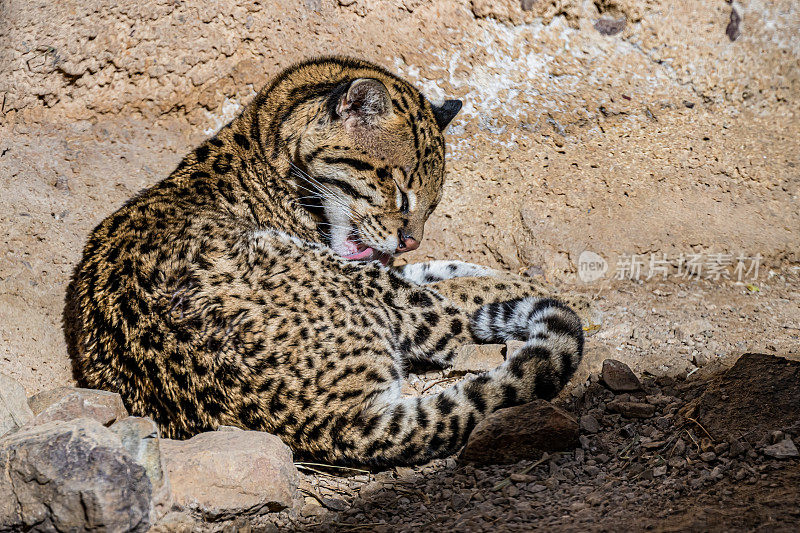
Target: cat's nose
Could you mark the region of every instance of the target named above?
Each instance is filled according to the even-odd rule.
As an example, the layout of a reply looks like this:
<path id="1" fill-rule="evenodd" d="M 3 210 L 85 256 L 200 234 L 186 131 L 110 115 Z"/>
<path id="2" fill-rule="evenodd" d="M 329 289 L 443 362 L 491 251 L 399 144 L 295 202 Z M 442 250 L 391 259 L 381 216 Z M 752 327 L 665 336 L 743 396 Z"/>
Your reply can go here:
<path id="1" fill-rule="evenodd" d="M 414 250 L 418 248 L 420 243 L 415 239 L 411 236 L 406 233 L 402 228 L 398 232 L 398 240 L 399 244 L 396 250 L 397 253 L 401 253 L 410 251 Z"/>

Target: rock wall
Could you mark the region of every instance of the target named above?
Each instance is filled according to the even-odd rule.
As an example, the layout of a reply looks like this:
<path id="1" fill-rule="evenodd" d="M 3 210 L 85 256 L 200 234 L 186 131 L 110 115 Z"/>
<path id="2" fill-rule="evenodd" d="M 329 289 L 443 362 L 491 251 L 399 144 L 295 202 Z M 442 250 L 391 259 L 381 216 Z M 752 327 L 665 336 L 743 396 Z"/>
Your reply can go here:
<path id="1" fill-rule="evenodd" d="M 716 252 L 761 254 L 768 265 L 799 261 L 800 215 L 796 207 L 800 177 L 800 80 L 800 7 L 792 0 L 661 2 L 650 0 L 396 0 L 219 1 L 143 0 L 139 2 L 4 0 L 0 4 L 0 221 L 3 237 L 0 264 L 0 364 L 15 366 L 14 374 L 32 391 L 70 379 L 59 322 L 64 286 L 90 229 L 132 194 L 166 176 L 186 150 L 229 120 L 270 77 L 294 61 L 320 54 L 351 54 L 369 58 L 411 79 L 433 99 L 460 97 L 466 104 L 449 131 L 450 166 L 445 201 L 430 220 L 424 245 L 408 259 L 459 258 L 518 271 L 543 272 L 549 280 L 576 282 L 576 257 L 586 249 L 599 253 L 613 266 L 621 254 Z"/>

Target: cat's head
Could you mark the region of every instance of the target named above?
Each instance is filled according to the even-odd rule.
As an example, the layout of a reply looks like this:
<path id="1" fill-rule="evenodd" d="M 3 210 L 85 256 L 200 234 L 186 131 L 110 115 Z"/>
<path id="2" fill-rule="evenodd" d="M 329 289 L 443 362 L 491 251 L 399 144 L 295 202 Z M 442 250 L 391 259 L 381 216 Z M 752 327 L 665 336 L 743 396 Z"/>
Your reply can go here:
<path id="1" fill-rule="evenodd" d="M 345 78 L 320 97 L 317 106 L 309 108 L 305 127 L 297 142 L 292 164 L 300 200 L 311 207 L 317 205 L 321 214 L 320 230 L 329 246 L 338 254 L 349 259 L 390 261 L 393 256 L 417 248 L 422 240 L 425 222 L 442 198 L 445 168 L 445 148 L 443 131 L 461 108 L 460 100 L 447 100 L 441 105 L 432 105 L 414 86 L 376 67 L 362 67 L 343 72 Z"/>

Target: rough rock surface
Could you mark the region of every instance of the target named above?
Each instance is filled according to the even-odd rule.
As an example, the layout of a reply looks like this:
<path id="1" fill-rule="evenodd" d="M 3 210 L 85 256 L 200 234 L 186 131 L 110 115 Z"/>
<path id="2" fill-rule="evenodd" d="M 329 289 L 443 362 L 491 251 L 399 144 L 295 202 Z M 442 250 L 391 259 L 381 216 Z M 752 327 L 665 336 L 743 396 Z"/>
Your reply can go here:
<path id="1" fill-rule="evenodd" d="M 469 344 L 460 347 L 452 361 L 453 366 L 450 370 L 455 373 L 478 373 L 492 370 L 504 362 L 503 352 L 507 346 L 499 344 Z"/>
<path id="2" fill-rule="evenodd" d="M 783 459 L 796 458 L 800 454 L 792 439 L 786 437 L 785 439 L 764 448 L 764 455 L 778 459 Z"/>
<path id="3" fill-rule="evenodd" d="M 0 480 L 0 530 L 75 531 L 147 531 L 150 524 L 150 507 L 151 485 L 144 468 L 136 463 L 127 453 L 118 437 L 95 420 L 85 418 L 67 422 L 61 421 L 49 422 L 25 431 L 20 431 L 0 440 L 0 464 L 4 465 Z"/>
<path id="4" fill-rule="evenodd" d="M 258 515 L 281 510 L 291 506 L 298 486 L 298 472 L 292 461 L 291 451 L 276 436 L 256 431 L 223 431 L 202 433 L 186 441 L 162 439 L 159 444 L 168 475 L 175 506 L 212 520 L 241 515 Z"/>
<path id="5" fill-rule="evenodd" d="M 154 421 L 150 418 L 136 417 L 127 417 L 112 424 L 109 429 L 120 437 L 123 446 L 132 458 L 144 468 L 152 486 L 152 499 L 157 518 L 163 515 L 169 510 L 172 500 L 168 475 L 160 451 L 159 431 Z"/>
<path id="6" fill-rule="evenodd" d="M 641 384 L 638 378 L 626 364 L 620 361 L 612 359 L 607 359 L 603 362 L 602 369 L 602 377 L 603 381 L 612 391 L 616 392 L 635 391 L 641 389 Z"/>
<path id="7" fill-rule="evenodd" d="M 33 419 L 29 421 L 26 427 L 38 425 L 53 421 L 65 421 L 77 418 L 91 418 L 106 426 L 128 416 L 127 411 L 119 394 L 112 392 L 90 389 L 67 387 L 62 387 L 38 394 L 30 399 L 29 403 L 35 415 Z"/>
<path id="8" fill-rule="evenodd" d="M 537 459 L 545 452 L 568 450 L 578 446 L 578 425 L 573 417 L 559 408 L 545 401 L 539 400 L 518 406 L 499 410 L 489 416 L 478 424 L 471 434 L 460 456 L 460 461 L 479 464 L 497 464 L 510 463 L 528 459 Z"/>
<path id="9" fill-rule="evenodd" d="M 714 380 L 700 397 L 687 406 L 682 412 L 684 417 L 696 419 L 714 439 L 739 439 L 745 437 L 752 442 L 762 440 L 772 431 L 793 427 L 800 427 L 800 362 L 773 355 L 749 353 L 740 357 L 732 367 Z"/>
<path id="10" fill-rule="evenodd" d="M 33 413 L 28 405 L 24 387 L 11 378 L 3 374 L 0 374 L 0 437 L 22 426 L 29 421 L 33 417 Z"/>

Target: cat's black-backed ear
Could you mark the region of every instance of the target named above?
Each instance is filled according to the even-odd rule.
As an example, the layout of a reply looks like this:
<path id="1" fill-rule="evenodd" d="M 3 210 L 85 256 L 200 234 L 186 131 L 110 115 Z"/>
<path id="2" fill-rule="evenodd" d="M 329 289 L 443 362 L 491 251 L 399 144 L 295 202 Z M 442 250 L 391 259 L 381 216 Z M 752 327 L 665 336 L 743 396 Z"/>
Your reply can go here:
<path id="1" fill-rule="evenodd" d="M 455 99 L 457 100 L 447 100 L 440 106 L 433 105 L 433 112 L 440 130 L 444 131 L 447 126 L 458 113 L 462 106 L 462 101 Z"/>
<path id="2" fill-rule="evenodd" d="M 336 109 L 337 114 L 344 120 L 355 119 L 368 124 L 390 113 L 392 108 L 391 98 L 384 84 L 377 79 L 361 78 L 353 81 L 345 93 L 341 96 Z"/>

